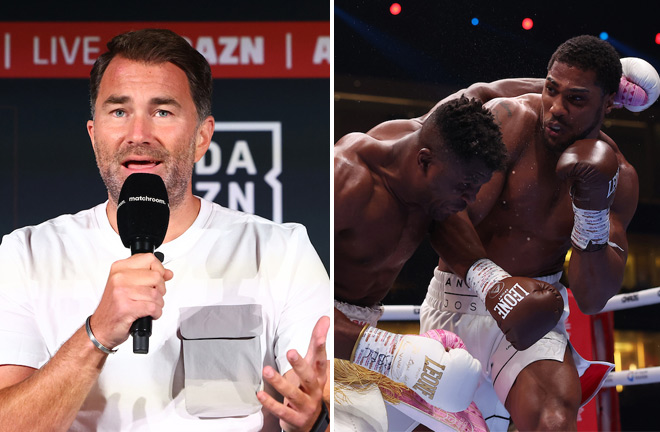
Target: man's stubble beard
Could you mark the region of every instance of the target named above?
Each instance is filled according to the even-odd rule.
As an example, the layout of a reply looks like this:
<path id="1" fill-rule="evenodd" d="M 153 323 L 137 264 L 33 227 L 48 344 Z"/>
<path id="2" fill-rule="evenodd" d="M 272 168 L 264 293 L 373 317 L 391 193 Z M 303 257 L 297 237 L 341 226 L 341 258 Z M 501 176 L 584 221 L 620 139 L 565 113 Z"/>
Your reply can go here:
<path id="1" fill-rule="evenodd" d="M 139 156 L 151 156 L 158 160 L 167 167 L 167 171 L 161 175 L 167 191 L 170 209 L 175 211 L 184 201 L 191 183 L 195 154 L 195 137 L 191 139 L 187 153 L 181 152 L 174 155 L 162 147 L 156 148 L 150 145 L 133 145 L 120 148 L 118 152 L 110 154 L 98 149 L 107 148 L 95 137 L 96 144 L 94 151 L 100 174 L 109 194 L 109 198 L 116 207 L 124 180 L 119 173 L 122 161 L 128 154 Z"/>

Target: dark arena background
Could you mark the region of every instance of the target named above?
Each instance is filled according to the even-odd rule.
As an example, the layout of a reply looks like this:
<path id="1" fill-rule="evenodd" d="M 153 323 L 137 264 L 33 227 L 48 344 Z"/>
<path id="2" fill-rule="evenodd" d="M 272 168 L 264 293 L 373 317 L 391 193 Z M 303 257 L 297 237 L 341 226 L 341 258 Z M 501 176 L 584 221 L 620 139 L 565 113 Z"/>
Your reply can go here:
<path id="1" fill-rule="evenodd" d="M 93 60 L 105 50 L 105 43 L 116 34 L 133 29 L 152 27 L 167 27 L 186 37 L 209 60 L 214 77 L 213 114 L 217 123 L 210 150 L 196 166 L 193 179 L 193 192 L 223 205 L 256 214 L 278 222 L 298 222 L 305 225 L 326 269 L 330 270 L 330 173 L 329 164 L 330 128 L 330 5 L 322 2 L 293 2 L 286 7 L 263 1 L 236 2 L 220 1 L 162 2 L 140 1 L 122 5 L 97 5 L 81 1 L 61 3 L 42 3 L 37 6 L 12 2 L 0 8 L 0 196 L 0 236 L 20 226 L 35 224 L 64 213 L 74 213 L 108 199 L 97 169 L 85 122 L 90 118 L 88 79 Z"/>
<path id="2" fill-rule="evenodd" d="M 400 0 L 391 12 L 393 1 L 363 0 L 335 0 L 334 5 L 334 91 L 335 103 L 334 142 L 350 131 L 364 132 L 386 120 L 417 117 L 425 113 L 440 99 L 475 82 L 515 77 L 545 77 L 547 62 L 557 46 L 571 37 L 583 34 L 598 36 L 610 42 L 622 57 L 641 57 L 660 70 L 660 28 L 657 3 L 633 4 L 574 1 L 533 2 L 523 1 L 494 2 L 490 1 Z M 602 314 L 573 325 L 571 339 L 586 336 L 596 359 L 613 361 L 617 371 L 628 371 L 623 375 L 627 385 L 601 390 L 599 401 L 591 401 L 580 414 L 580 430 L 660 430 L 655 401 L 660 389 L 660 384 L 631 385 L 640 381 L 655 382 L 648 377 L 660 364 L 660 306 L 656 304 Z M 636 303 L 645 293 L 657 299 L 657 292 L 649 289 L 660 286 L 660 226 L 657 222 L 660 204 L 660 102 L 638 115 L 623 109 L 616 110 L 605 120 L 604 131 L 613 138 L 640 175 L 640 203 L 628 231 L 630 250 L 621 296 L 622 301 Z M 386 301 L 386 305 L 420 305 L 438 259 L 428 243 L 422 246 L 404 268 Z M 385 322 L 382 326 L 416 333 L 415 319 L 408 322 Z M 598 332 L 597 327 L 610 328 L 613 320 L 613 331 Z M 573 307 L 571 317 L 578 316 Z"/>

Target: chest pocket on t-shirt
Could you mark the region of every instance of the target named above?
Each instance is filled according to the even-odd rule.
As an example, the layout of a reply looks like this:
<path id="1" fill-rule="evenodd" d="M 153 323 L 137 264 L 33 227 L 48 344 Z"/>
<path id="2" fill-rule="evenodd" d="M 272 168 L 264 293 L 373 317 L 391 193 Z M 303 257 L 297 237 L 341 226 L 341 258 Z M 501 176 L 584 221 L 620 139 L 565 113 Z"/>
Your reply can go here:
<path id="1" fill-rule="evenodd" d="M 263 329 L 261 305 L 255 304 L 245 305 L 219 305 L 185 308 L 181 308 L 180 331 L 183 341 L 183 349 L 185 380 L 185 400 L 187 412 L 199 417 L 228 417 L 245 416 L 259 411 L 261 406 L 256 397 L 256 392 L 262 389 L 262 360 L 260 340 Z"/>

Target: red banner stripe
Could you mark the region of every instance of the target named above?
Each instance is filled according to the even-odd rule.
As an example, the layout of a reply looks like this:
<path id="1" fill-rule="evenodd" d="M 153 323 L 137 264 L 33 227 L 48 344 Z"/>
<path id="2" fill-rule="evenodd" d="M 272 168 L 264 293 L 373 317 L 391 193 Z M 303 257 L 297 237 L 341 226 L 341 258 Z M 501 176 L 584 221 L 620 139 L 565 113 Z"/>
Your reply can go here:
<path id="1" fill-rule="evenodd" d="M 0 78 L 88 78 L 91 67 L 95 59 L 106 50 L 106 43 L 116 34 L 143 28 L 168 28 L 184 37 L 208 59 L 214 78 L 330 78 L 330 27 L 327 21 L 308 22 L 0 22 Z"/>

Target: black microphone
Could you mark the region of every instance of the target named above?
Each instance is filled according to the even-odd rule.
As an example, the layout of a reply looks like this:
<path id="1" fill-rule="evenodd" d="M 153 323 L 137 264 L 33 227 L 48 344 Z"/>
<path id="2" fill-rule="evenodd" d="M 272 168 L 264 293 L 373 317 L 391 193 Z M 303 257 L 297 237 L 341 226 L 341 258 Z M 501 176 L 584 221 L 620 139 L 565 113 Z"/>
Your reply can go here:
<path id="1" fill-rule="evenodd" d="M 139 253 L 153 253 L 155 249 L 161 245 L 165 237 L 169 221 L 169 204 L 167 192 L 163 181 L 159 175 L 144 173 L 135 173 L 128 176 L 122 187 L 117 208 L 117 224 L 120 237 L 125 247 L 130 247 L 132 255 Z M 130 332 L 133 337 L 133 353 L 148 354 L 149 346 L 149 338 L 152 333 L 152 316 L 138 318 L 131 327 Z"/>

